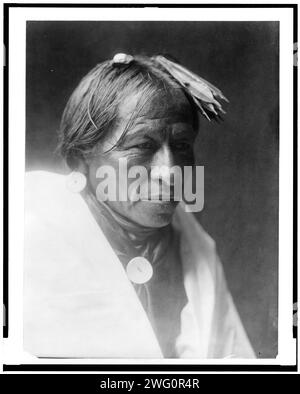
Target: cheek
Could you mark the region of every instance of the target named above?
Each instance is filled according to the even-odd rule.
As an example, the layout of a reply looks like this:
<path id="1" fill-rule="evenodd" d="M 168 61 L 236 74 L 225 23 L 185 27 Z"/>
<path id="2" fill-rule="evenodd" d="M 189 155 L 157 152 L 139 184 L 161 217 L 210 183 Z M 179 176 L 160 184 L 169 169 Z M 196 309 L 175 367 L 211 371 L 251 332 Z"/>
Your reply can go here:
<path id="1" fill-rule="evenodd" d="M 117 175 L 118 171 L 118 165 L 116 161 L 111 158 L 100 158 L 98 157 L 90 162 L 89 165 L 88 176 L 90 184 L 94 193 L 96 193 L 96 190 L 99 183 L 99 182 L 104 179 L 99 177 L 100 172 L 98 171 L 105 166 L 107 166 L 113 169 L 113 170 Z"/>
<path id="2" fill-rule="evenodd" d="M 89 167 L 88 174 L 89 182 L 94 194 L 98 193 L 97 192 L 97 188 L 100 182 L 104 180 L 104 177 L 100 177 L 100 167 L 107 175 L 107 168 L 103 169 L 104 166 L 109 168 L 109 172 L 113 172 L 114 176 L 110 177 L 108 181 L 112 188 L 116 187 L 117 197 L 119 194 L 121 188 L 122 190 L 122 194 L 127 193 L 128 188 L 135 179 L 127 179 L 127 182 L 125 183 L 118 181 L 123 177 L 128 174 L 129 169 L 134 166 L 142 166 L 147 169 L 148 167 L 145 162 L 146 161 L 144 156 L 140 154 L 126 154 L 115 151 L 104 157 L 95 159 L 89 163 Z M 120 159 L 126 159 L 127 167 L 127 173 L 125 168 L 120 169 Z M 119 202 L 124 205 L 124 202 Z M 115 185 L 112 184 L 114 181 Z M 127 188 L 127 190 L 123 190 Z"/>

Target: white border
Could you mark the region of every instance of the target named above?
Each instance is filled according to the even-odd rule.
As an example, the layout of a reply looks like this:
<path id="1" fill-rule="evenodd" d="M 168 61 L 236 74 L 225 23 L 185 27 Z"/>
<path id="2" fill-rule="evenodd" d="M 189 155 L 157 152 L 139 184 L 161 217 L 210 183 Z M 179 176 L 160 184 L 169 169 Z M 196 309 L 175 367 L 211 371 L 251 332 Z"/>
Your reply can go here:
<path id="1" fill-rule="evenodd" d="M 45 364 L 121 364 L 154 364 L 250 364 L 295 365 L 296 345 L 292 335 L 292 322 L 293 316 L 292 291 L 293 211 L 292 207 L 293 185 L 293 100 L 292 96 L 293 86 L 293 20 L 292 9 L 280 8 L 243 8 L 239 9 L 233 8 L 220 9 L 210 8 L 178 8 L 174 9 L 144 8 L 124 8 L 120 9 L 106 8 L 67 8 L 10 8 L 9 13 L 9 122 L 9 238 L 9 338 L 4 341 L 4 352 L 3 363 L 10 364 L 28 363 Z M 279 342 L 279 353 L 277 359 L 224 359 L 213 360 L 185 359 L 142 360 L 128 359 L 39 359 L 26 353 L 22 349 L 23 310 L 22 306 L 23 276 L 23 255 L 24 239 L 23 235 L 24 201 L 25 142 L 25 59 L 26 20 L 142 20 L 216 21 L 280 21 L 280 192 L 279 215 L 279 324 L 278 328 Z"/>

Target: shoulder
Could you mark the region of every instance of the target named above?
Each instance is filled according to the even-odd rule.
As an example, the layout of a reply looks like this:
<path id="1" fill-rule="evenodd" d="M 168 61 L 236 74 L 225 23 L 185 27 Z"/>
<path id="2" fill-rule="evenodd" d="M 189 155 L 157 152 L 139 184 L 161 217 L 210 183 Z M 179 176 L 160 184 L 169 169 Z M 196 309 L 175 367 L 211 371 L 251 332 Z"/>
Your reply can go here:
<path id="1" fill-rule="evenodd" d="M 44 255 L 47 253 L 54 258 L 59 258 L 60 255 L 64 255 L 68 252 L 74 261 L 74 251 L 81 247 L 88 231 L 94 234 L 97 230 L 93 224 L 90 212 L 85 202 L 80 193 L 73 193 L 68 189 L 66 176 L 64 175 L 41 171 L 37 171 L 26 174 L 25 187 L 25 226 L 26 248 L 29 252 L 29 256 L 40 254 L 41 258 L 45 259 Z"/>
<path id="2" fill-rule="evenodd" d="M 99 228 L 94 221 L 84 200 L 80 194 L 71 192 L 66 185 L 66 176 L 57 174 L 44 172 L 33 172 L 26 175 L 26 181 L 25 228 L 24 241 L 25 245 L 24 276 L 27 290 L 33 289 L 54 294 L 58 285 L 65 291 L 69 291 L 73 285 L 73 281 L 69 279 L 78 277 L 78 283 L 84 282 L 93 266 L 95 258 L 93 254 L 95 243 L 102 250 L 103 244 Z"/>
<path id="3" fill-rule="evenodd" d="M 44 171 L 32 171 L 25 174 L 25 212 L 27 217 L 34 217 L 40 221 L 63 223 L 63 221 L 73 217 L 76 212 L 78 213 L 85 208 L 82 197 L 76 193 L 72 193 L 67 187 L 67 176 L 55 173 Z"/>
<path id="4" fill-rule="evenodd" d="M 45 171 L 33 171 L 25 173 L 25 202 L 27 207 L 31 207 L 35 206 L 38 207 L 43 204 L 47 204 L 48 202 L 55 201 L 62 198 L 67 197 L 66 176 L 63 175 Z"/>

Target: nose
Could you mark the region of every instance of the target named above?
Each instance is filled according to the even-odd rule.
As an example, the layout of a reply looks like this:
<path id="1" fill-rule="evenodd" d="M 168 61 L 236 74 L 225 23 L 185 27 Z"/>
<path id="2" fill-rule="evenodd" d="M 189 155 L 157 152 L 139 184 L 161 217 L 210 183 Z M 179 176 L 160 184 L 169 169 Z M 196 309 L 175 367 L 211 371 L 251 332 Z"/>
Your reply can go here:
<path id="1" fill-rule="evenodd" d="M 175 166 L 175 162 L 173 154 L 168 145 L 164 144 L 155 154 L 152 159 L 151 166 L 152 167 L 151 174 L 151 179 L 159 179 L 164 183 L 173 185 L 174 181 L 174 174 L 171 170 L 172 167 Z"/>

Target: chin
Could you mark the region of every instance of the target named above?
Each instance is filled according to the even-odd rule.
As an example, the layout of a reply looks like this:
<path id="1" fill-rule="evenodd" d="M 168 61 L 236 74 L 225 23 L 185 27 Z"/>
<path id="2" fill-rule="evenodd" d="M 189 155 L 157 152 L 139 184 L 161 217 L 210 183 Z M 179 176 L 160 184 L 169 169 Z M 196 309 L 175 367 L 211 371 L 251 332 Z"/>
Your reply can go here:
<path id="1" fill-rule="evenodd" d="M 154 218 L 153 218 L 145 225 L 148 227 L 159 228 L 164 227 L 171 223 L 173 215 L 165 215 L 161 214 L 163 215 L 159 215 Z"/>

